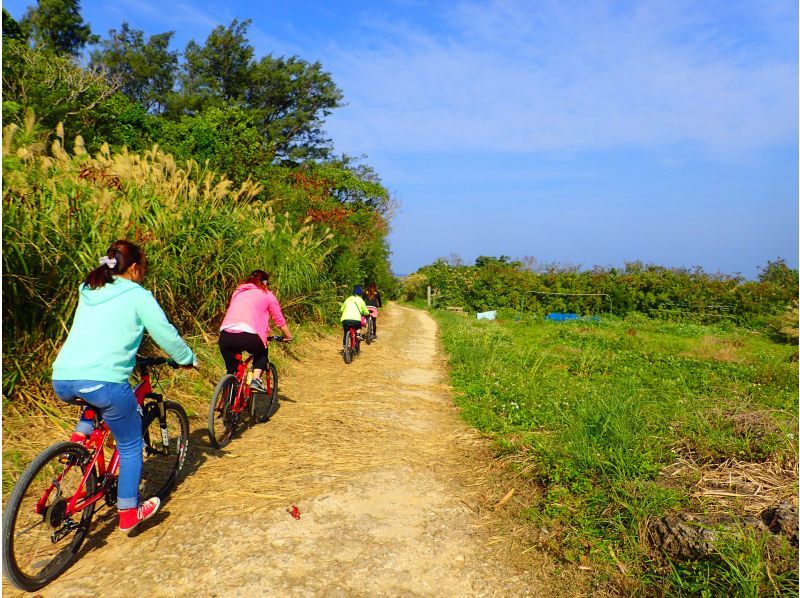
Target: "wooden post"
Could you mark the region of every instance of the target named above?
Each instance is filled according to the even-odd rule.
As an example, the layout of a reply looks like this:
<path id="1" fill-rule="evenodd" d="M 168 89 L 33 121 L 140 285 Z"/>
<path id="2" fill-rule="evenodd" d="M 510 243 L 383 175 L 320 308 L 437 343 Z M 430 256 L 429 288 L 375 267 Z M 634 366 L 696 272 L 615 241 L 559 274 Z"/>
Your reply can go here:
<path id="1" fill-rule="evenodd" d="M 431 306 L 431 292 L 432 290 L 430 285 L 428 285 L 427 288 L 427 307 L 430 308 Z"/>

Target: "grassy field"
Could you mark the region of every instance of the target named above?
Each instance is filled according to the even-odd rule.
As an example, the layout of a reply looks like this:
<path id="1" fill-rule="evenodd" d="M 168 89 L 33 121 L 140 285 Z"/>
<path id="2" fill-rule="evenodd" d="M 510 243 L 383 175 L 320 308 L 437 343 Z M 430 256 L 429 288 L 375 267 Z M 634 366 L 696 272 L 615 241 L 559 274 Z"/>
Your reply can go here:
<path id="1" fill-rule="evenodd" d="M 798 348 L 749 330 L 650 320 L 642 316 L 556 323 L 530 317 L 516 320 L 513 313 L 490 323 L 447 312 L 435 312 L 442 329 L 442 342 L 450 357 L 451 377 L 459 405 L 467 421 L 494 439 L 499 450 L 540 485 L 542 495 L 522 513 L 539 532 L 537 540 L 565 561 L 577 563 L 594 572 L 592 583 L 624 593 L 716 595 L 729 592 L 739 595 L 797 595 L 797 551 L 785 537 L 751 524 L 767 508 L 782 503 L 797 506 Z M 687 517 L 714 534 L 709 554 L 697 559 L 670 558 L 652 539 L 653 525 L 667 515 Z"/>

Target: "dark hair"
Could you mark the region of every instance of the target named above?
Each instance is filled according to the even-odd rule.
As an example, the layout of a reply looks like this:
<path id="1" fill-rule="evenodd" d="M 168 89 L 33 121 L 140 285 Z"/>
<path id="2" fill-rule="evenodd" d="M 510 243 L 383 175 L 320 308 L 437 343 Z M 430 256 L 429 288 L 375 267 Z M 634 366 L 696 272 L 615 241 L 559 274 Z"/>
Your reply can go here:
<path id="1" fill-rule="evenodd" d="M 269 274 L 263 270 L 257 269 L 252 272 L 243 282 L 243 284 L 250 283 L 254 284 L 261 288 L 265 291 L 269 290 L 269 286 L 270 278 Z"/>
<path id="2" fill-rule="evenodd" d="M 91 271 L 85 278 L 85 285 L 92 289 L 100 288 L 114 280 L 114 275 L 120 275 L 125 273 L 133 264 L 138 263 L 142 268 L 146 267 L 146 262 L 144 253 L 138 245 L 123 239 L 114 242 L 107 251 L 105 257 L 116 261 L 112 269 L 108 264 L 103 264 Z"/>
<path id="3" fill-rule="evenodd" d="M 367 297 L 371 299 L 375 297 L 377 294 L 377 288 L 375 283 L 374 282 L 369 284 L 366 293 Z"/>

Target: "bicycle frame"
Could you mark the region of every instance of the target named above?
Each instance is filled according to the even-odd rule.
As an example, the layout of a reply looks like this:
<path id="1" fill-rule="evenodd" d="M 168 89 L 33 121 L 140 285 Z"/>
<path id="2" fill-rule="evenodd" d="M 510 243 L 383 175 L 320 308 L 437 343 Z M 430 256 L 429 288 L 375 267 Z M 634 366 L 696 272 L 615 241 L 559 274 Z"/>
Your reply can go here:
<path id="1" fill-rule="evenodd" d="M 117 476 L 120 462 L 120 456 L 117 448 L 115 448 L 107 463 L 103 449 L 108 438 L 111 433 L 106 423 L 95 413 L 93 430 L 83 443 L 93 456 L 86 466 L 78 490 L 67 502 L 66 515 L 72 516 L 89 506 L 104 498 L 109 486 Z M 134 393 L 139 407 L 143 406 L 145 398 L 161 399 L 161 395 L 152 393 L 152 386 L 149 373 L 143 366 L 141 379 L 134 389 Z M 95 468 L 100 480 L 99 489 L 91 496 L 87 497 L 84 489 L 88 477 Z M 40 513 L 57 484 L 53 483 L 37 503 L 36 510 Z M 63 472 L 56 478 L 56 482 L 60 482 L 63 477 L 74 465 L 67 464 Z M 93 406 L 87 405 L 84 409 L 94 411 Z M 169 443 L 167 438 L 164 443 Z"/>
<path id="2" fill-rule="evenodd" d="M 350 347 L 354 352 L 358 352 L 359 348 L 359 342 L 357 338 L 357 329 L 352 326 L 349 329 L 349 337 Z"/>
<path id="3" fill-rule="evenodd" d="M 235 376 L 237 380 L 237 390 L 233 405 L 231 407 L 232 413 L 240 413 L 247 406 L 247 401 L 250 397 L 251 393 L 249 386 L 245 383 L 248 368 L 252 360 L 252 356 L 250 356 L 244 361 L 241 354 L 237 354 L 236 357 L 238 364 Z"/>

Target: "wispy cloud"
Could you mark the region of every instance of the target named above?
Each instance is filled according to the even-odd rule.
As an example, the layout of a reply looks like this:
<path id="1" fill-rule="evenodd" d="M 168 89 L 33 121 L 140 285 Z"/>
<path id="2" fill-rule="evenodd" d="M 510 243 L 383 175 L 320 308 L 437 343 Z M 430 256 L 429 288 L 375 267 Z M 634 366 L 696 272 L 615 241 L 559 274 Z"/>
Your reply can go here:
<path id="1" fill-rule="evenodd" d="M 439 16 L 436 28 L 367 16 L 360 26 L 371 34 L 331 48 L 326 63 L 350 104 L 332 116 L 328 128 L 343 149 L 410 151 L 466 150 L 524 152 L 599 149 L 623 146 L 659 147 L 685 141 L 714 152 L 738 153 L 770 145 L 795 143 L 797 123 L 796 9 L 787 3 L 781 12 L 770 6 L 760 11 L 752 4 L 635 2 L 624 9 L 585 3 L 495 1 L 452 5 Z"/>

